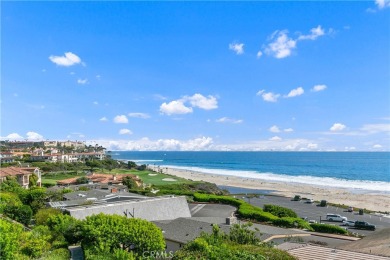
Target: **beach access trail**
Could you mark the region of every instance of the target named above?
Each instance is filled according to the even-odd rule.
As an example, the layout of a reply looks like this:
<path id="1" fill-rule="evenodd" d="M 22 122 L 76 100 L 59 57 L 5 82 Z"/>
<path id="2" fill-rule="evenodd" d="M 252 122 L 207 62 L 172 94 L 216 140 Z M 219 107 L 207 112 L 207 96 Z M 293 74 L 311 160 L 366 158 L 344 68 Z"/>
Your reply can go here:
<path id="1" fill-rule="evenodd" d="M 373 192 L 365 193 L 361 191 L 355 191 L 346 189 L 326 187 L 319 183 L 318 186 L 305 184 L 284 182 L 272 182 L 259 179 L 253 179 L 204 173 L 188 170 L 164 167 L 160 167 L 164 173 L 195 181 L 204 181 L 214 183 L 218 185 L 230 186 L 250 189 L 269 190 L 273 191 L 270 194 L 292 197 L 297 194 L 303 197 L 311 198 L 315 200 L 326 200 L 329 202 L 337 204 L 343 204 L 348 206 L 352 206 L 356 208 L 363 208 L 374 211 L 386 212 L 390 212 L 390 194 L 377 193 Z"/>

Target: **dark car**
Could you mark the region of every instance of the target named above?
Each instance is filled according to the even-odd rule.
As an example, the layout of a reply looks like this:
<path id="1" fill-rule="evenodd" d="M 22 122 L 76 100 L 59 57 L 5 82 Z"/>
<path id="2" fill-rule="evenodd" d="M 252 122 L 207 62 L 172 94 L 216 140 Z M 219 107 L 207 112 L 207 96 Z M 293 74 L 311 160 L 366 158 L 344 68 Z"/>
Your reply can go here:
<path id="1" fill-rule="evenodd" d="M 294 201 L 300 201 L 301 200 L 301 196 L 299 195 L 295 195 L 293 199 L 291 200 Z"/>
<path id="2" fill-rule="evenodd" d="M 322 207 L 326 207 L 327 205 L 327 201 L 325 200 L 321 200 L 319 206 Z"/>
<path id="3" fill-rule="evenodd" d="M 376 226 L 364 221 L 356 221 L 354 227 L 357 229 L 375 230 L 376 228 Z"/>

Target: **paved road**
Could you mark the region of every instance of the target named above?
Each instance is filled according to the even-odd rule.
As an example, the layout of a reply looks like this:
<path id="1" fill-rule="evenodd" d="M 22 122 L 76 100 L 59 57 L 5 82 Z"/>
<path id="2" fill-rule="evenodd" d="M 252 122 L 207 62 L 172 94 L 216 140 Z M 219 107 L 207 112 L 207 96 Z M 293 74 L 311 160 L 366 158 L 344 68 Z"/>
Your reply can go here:
<path id="1" fill-rule="evenodd" d="M 192 217 L 221 217 L 225 218 L 231 216 L 231 214 L 237 209 L 234 207 L 229 205 L 215 204 L 189 204 L 189 206 Z"/>
<path id="2" fill-rule="evenodd" d="M 263 196 L 260 198 L 254 198 L 250 199 L 250 204 L 261 207 L 265 204 L 274 204 L 293 209 L 301 218 L 306 217 L 310 220 L 320 221 L 320 216 L 322 222 L 331 224 L 342 225 L 338 222 L 329 222 L 325 220 L 326 214 L 329 213 L 339 214 L 348 218 L 348 220 L 353 220 L 366 221 L 377 226 L 377 231 L 390 226 L 390 218 L 381 218 L 370 214 L 360 215 L 356 212 L 351 213 L 346 211 L 345 209 L 330 206 L 326 207 L 319 207 L 315 204 L 308 204 L 303 201 L 293 201 L 289 198 L 274 196 Z M 349 231 L 361 234 L 367 235 L 373 233 L 373 231 L 363 230 L 358 230 L 351 227 L 350 226 Z M 248 199 L 243 199 L 248 202 Z"/>

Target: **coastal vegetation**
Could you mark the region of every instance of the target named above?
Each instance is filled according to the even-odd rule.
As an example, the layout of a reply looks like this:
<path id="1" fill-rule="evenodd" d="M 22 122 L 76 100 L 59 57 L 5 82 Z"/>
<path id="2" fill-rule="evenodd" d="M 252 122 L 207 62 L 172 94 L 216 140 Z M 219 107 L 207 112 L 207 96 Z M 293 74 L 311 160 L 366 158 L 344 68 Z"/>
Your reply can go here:
<path id="1" fill-rule="evenodd" d="M 218 225 L 213 225 L 213 230 L 212 234 L 202 233 L 201 236 L 186 244 L 183 249 L 176 252 L 172 260 L 177 260 L 186 259 L 190 260 L 195 259 L 226 260 L 249 260 L 253 259 L 264 260 L 269 259 L 292 260 L 297 259 L 287 253 L 287 252 L 273 248 L 272 245 L 266 243 L 262 243 L 256 235 L 257 232 L 249 229 L 251 225 L 250 223 L 242 225 L 236 224 L 232 226 L 229 234 L 226 234 L 220 231 Z"/>
<path id="2" fill-rule="evenodd" d="M 265 205 L 264 210 L 258 207 L 252 205 L 240 199 L 235 198 L 228 196 L 221 196 L 217 195 L 194 193 L 194 201 L 204 202 L 219 203 L 228 204 L 233 206 L 238 207 L 237 213 L 241 218 L 246 219 L 252 221 L 261 222 L 265 222 L 276 226 L 292 228 L 298 228 L 305 229 L 313 231 L 313 228 L 305 220 L 298 218 L 296 213 L 290 209 L 278 206 L 270 205 Z M 275 214 L 266 211 L 266 209 L 271 211 Z"/>

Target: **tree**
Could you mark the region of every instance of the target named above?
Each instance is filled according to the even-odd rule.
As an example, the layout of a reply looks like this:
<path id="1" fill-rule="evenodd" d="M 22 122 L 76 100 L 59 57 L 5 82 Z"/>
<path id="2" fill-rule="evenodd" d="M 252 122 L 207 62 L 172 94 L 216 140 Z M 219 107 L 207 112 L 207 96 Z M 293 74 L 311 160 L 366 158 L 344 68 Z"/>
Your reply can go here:
<path id="1" fill-rule="evenodd" d="M 49 250 L 51 246 L 49 241 L 53 238 L 48 227 L 46 226 L 37 226 L 30 232 L 25 232 L 21 238 L 22 245 L 21 250 L 24 254 L 30 256 L 34 258 L 40 257 L 41 255 Z"/>
<path id="2" fill-rule="evenodd" d="M 243 225 L 234 225 L 231 230 L 232 234 L 223 234 L 217 225 L 213 225 L 213 230 L 212 234 L 202 233 L 201 236 L 188 243 L 181 249 L 175 253 L 173 260 L 188 259 L 199 259 L 222 260 L 263 260 L 268 259 L 293 260 L 295 258 L 286 252 L 264 245 L 258 243 L 259 239 L 255 236 L 255 232 L 249 229 L 250 224 Z"/>
<path id="3" fill-rule="evenodd" d="M 142 171 L 146 170 L 147 167 L 146 164 L 141 164 L 143 165 L 137 166 L 137 170 Z"/>
<path id="4" fill-rule="evenodd" d="M 240 244 L 250 244 L 255 245 L 259 243 L 260 241 L 259 237 L 256 236 L 256 232 L 248 228 L 252 226 L 251 222 L 248 223 L 244 224 L 234 224 L 232 227 L 228 236 L 230 241 Z"/>
<path id="5" fill-rule="evenodd" d="M 136 189 L 138 186 L 134 179 L 132 177 L 128 176 L 127 176 L 123 178 L 122 181 L 123 185 L 125 185 L 129 188 L 127 189 Z"/>
<path id="6" fill-rule="evenodd" d="M 137 164 L 136 163 L 132 161 L 128 161 L 127 164 L 128 169 L 136 168 L 137 166 Z"/>
<path id="7" fill-rule="evenodd" d="M 162 251 L 165 247 L 165 242 L 161 230 L 154 224 L 145 220 L 134 218 L 126 218 L 125 216 L 111 215 L 106 215 L 102 214 L 89 216 L 83 224 L 83 234 L 82 247 L 96 254 L 112 253 L 116 250 L 122 250 L 131 252 L 138 258 L 142 258 L 142 254 L 145 250 L 154 251 Z"/>
<path id="8" fill-rule="evenodd" d="M 84 176 L 79 178 L 76 180 L 77 185 L 78 184 L 86 184 L 90 181 L 89 180 L 87 177 Z"/>
<path id="9" fill-rule="evenodd" d="M 38 180 L 38 176 L 35 174 L 31 174 L 29 177 L 29 183 L 30 187 L 34 187 L 37 186 Z"/>
<path id="10" fill-rule="evenodd" d="M 53 215 L 48 218 L 46 222 L 47 225 L 51 231 L 58 235 L 63 235 L 69 244 L 73 244 L 77 243 L 81 240 L 82 236 L 82 222 L 68 215 L 60 214 L 56 215 Z"/>
<path id="11" fill-rule="evenodd" d="M 34 187 L 27 191 L 26 195 L 22 198 L 21 199 L 24 204 L 29 205 L 30 205 L 34 213 L 35 213 L 40 209 L 45 207 L 45 205 L 49 198 L 49 196 L 46 192 L 45 188 Z"/>
<path id="12" fill-rule="evenodd" d="M 21 206 L 22 204 L 22 203 L 17 194 L 9 192 L 1 192 L 0 195 L 0 213 L 3 213 L 5 207 L 8 206 L 12 205 L 13 206 Z"/>
<path id="13" fill-rule="evenodd" d="M 4 214 L 6 215 L 12 219 L 21 223 L 25 225 L 29 225 L 32 217 L 33 213 L 30 206 L 24 205 L 19 206 L 11 205 L 7 205 L 4 209 Z"/>
<path id="14" fill-rule="evenodd" d="M 46 223 L 51 216 L 59 215 L 62 214 L 60 210 L 59 209 L 51 208 L 47 208 L 43 209 L 39 209 L 37 213 L 35 215 L 35 220 L 37 225 L 46 225 Z"/>
<path id="15" fill-rule="evenodd" d="M 23 231 L 23 227 L 20 225 L 8 222 L 8 221 L 1 219 L 0 220 L 0 259 L 8 260 L 15 259 L 15 257 L 20 249 L 19 244 L 19 238 L 21 234 Z"/>

